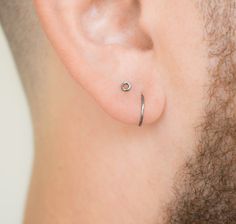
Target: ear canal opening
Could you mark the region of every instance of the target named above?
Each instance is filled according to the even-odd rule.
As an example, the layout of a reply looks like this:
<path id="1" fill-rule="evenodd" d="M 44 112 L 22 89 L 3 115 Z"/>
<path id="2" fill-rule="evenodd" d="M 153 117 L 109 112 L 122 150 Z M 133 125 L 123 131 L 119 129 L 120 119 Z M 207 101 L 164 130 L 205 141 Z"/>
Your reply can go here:
<path id="1" fill-rule="evenodd" d="M 86 38 L 90 41 L 98 45 L 120 45 L 120 46 L 133 48 L 145 51 L 153 48 L 153 43 L 150 37 L 145 33 L 140 24 L 141 8 L 139 1 L 135 0 L 115 0 L 111 1 L 107 0 L 93 0 L 83 12 L 80 18 L 80 22 L 81 28 Z"/>

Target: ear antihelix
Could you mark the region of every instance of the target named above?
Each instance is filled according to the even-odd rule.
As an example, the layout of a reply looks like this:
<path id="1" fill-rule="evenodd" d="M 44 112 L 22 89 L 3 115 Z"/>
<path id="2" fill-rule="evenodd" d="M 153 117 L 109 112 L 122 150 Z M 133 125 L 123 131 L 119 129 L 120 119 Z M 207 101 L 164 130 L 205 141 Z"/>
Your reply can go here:
<path id="1" fill-rule="evenodd" d="M 94 43 L 98 45 L 119 45 L 125 47 L 129 47 L 138 49 L 143 50 L 148 50 L 152 49 L 153 45 L 152 41 L 142 28 L 139 21 L 141 12 L 140 5 L 138 1 L 113 0 L 114 1 L 98 0 L 92 2 L 86 9 L 82 14 L 80 18 L 81 23 L 81 28 L 83 32 L 87 39 Z"/>

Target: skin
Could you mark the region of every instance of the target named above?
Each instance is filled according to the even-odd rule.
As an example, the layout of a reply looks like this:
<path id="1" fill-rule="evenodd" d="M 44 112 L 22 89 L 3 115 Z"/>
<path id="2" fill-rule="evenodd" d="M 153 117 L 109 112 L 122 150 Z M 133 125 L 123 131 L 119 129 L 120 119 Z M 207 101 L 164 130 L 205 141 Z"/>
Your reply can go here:
<path id="1" fill-rule="evenodd" d="M 234 42 L 234 32 L 226 32 L 234 29 L 235 2 L 223 0 L 206 2 L 185 0 L 177 1 L 142 0 L 142 23 L 146 33 L 137 26 L 133 27 L 131 37 L 111 39 L 125 48 L 152 49 L 155 56 L 155 64 L 158 69 L 158 79 L 154 78 L 149 83 L 155 82 L 149 91 L 154 95 L 160 79 L 166 99 L 162 112 L 155 121 L 150 117 L 151 124 L 145 124 L 141 129 L 128 123 L 134 120 L 124 120 L 119 113 L 115 114 L 110 109 L 114 104 L 124 102 L 116 98 L 106 106 L 99 98 L 104 92 L 97 96 L 95 91 L 85 88 L 80 79 L 73 75 L 73 70 L 68 63 L 69 59 L 58 50 L 53 38 L 53 33 L 46 32 L 54 47 L 49 43 L 34 14 L 32 2 L 26 0 L 25 7 L 16 2 L 12 4 L 8 1 L 0 0 L 0 18 L 10 42 L 30 104 L 35 135 L 35 160 L 25 217 L 25 223 L 45 224 L 60 223 L 134 224 L 231 223 L 235 223 L 235 175 L 234 130 L 234 95 L 233 86 L 235 69 Z M 107 21 L 105 28 L 97 30 L 97 20 L 92 20 L 84 13 L 83 31 L 86 38 L 99 46 L 107 42 L 107 37 L 123 34 L 119 26 L 115 25 L 112 15 L 102 18 Z M 121 10 L 113 5 L 102 5 L 101 11 L 108 9 L 133 24 L 137 24 L 136 9 L 128 0 Z M 127 8 L 134 10 L 130 18 L 124 17 Z M 97 63 L 97 68 L 106 71 L 104 64 Z M 125 71 L 136 66 L 130 61 Z M 140 74 L 139 79 L 146 83 L 146 76 Z M 141 67 L 149 67 L 149 62 L 144 61 Z M 135 110 L 135 121 L 139 118 Z M 227 16 L 220 14 L 228 11 Z M 80 73 L 84 74 L 85 70 L 80 69 Z M 222 77 L 231 77 L 228 81 Z M 130 29 L 129 22 L 125 29 Z"/>

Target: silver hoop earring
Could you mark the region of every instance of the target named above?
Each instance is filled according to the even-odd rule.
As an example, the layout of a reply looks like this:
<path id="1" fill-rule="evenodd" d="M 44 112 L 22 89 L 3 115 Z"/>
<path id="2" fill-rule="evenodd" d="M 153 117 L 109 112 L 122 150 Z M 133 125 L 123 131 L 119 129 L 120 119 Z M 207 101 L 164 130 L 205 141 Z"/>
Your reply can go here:
<path id="1" fill-rule="evenodd" d="M 144 119 L 145 105 L 145 98 L 143 94 L 141 94 L 141 111 L 139 125 L 140 128 L 143 124 Z"/>
<path id="2" fill-rule="evenodd" d="M 140 117 L 139 126 L 140 128 L 143 124 L 144 119 L 145 105 L 145 98 L 143 94 L 141 94 L 141 110 Z M 123 92 L 127 92 L 131 91 L 132 87 L 131 83 L 127 81 L 123 82 L 121 85 L 121 89 Z"/>

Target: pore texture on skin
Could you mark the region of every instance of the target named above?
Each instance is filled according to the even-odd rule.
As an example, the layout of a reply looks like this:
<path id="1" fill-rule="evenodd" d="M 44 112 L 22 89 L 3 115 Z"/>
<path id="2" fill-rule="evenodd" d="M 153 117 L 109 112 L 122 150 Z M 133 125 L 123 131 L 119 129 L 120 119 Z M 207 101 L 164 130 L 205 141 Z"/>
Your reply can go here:
<path id="1" fill-rule="evenodd" d="M 209 50 L 209 69 L 210 83 L 208 93 L 209 98 L 202 124 L 197 129 L 200 134 L 200 139 L 196 151 L 195 157 L 189 160 L 178 174 L 175 189 L 175 200 L 168 206 L 167 217 L 167 224 L 232 224 L 236 223 L 236 52 L 236 0 L 202 0 L 199 4 L 204 17 L 206 39 Z"/>

